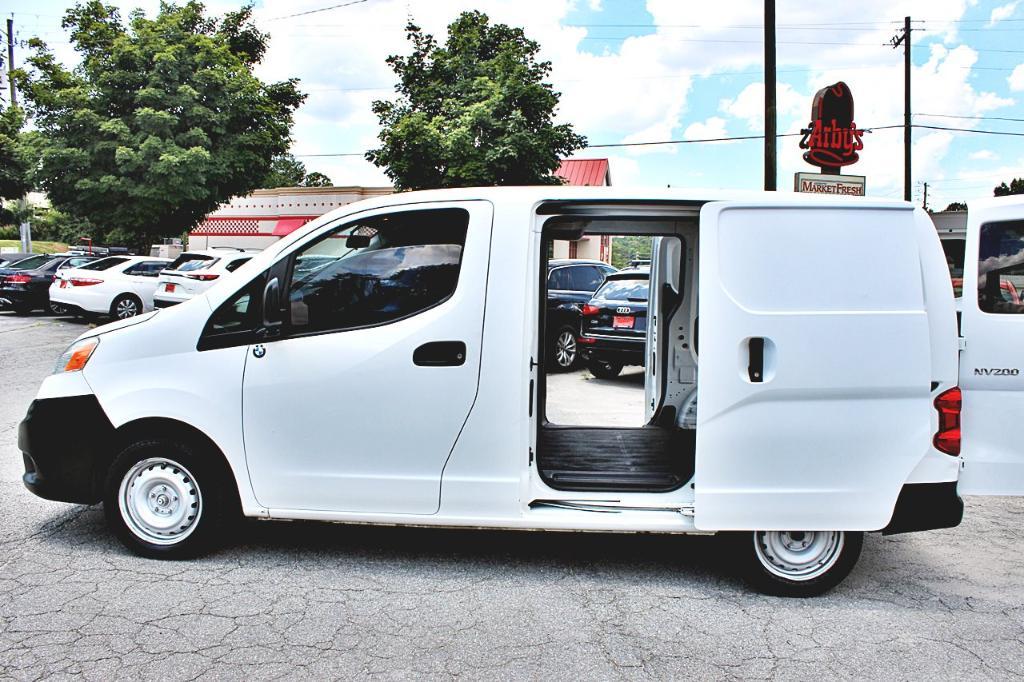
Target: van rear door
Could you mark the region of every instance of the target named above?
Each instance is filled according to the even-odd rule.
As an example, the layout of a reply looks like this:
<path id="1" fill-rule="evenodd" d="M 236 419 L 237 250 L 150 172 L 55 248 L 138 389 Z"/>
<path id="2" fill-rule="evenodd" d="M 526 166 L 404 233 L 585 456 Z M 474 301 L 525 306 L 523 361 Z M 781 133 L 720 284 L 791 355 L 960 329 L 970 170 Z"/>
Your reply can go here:
<path id="1" fill-rule="evenodd" d="M 903 483 L 930 446 L 934 420 L 930 392 L 929 332 L 913 208 L 901 205 L 819 201 L 789 204 L 715 203 L 705 204 L 700 215 L 698 424 L 695 487 L 695 524 L 701 530 L 874 530 L 887 525 Z"/>
<path id="2" fill-rule="evenodd" d="M 958 488 L 960 494 L 1024 495 L 1024 438 L 1020 435 L 1024 421 L 1024 197 L 1006 197 L 972 204 L 969 212 L 962 299 L 962 333 L 964 340 L 960 366 L 960 384 L 963 398 L 962 421 L 962 467 Z"/>

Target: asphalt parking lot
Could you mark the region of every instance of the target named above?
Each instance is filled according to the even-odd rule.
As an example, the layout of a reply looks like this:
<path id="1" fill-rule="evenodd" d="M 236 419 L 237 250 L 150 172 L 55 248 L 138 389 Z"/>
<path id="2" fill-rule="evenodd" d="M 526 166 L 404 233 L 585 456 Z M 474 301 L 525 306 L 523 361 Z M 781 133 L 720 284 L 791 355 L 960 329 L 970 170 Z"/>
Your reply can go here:
<path id="1" fill-rule="evenodd" d="M 50 677 L 161 680 L 379 677 L 383 678 L 560 679 L 708 678 L 1009 679 L 1024 675 L 1024 501 L 1009 498 L 969 499 L 965 521 L 958 529 L 892 537 L 868 536 L 860 563 L 844 584 L 826 596 L 811 600 L 785 600 L 752 594 L 728 572 L 718 538 L 432 530 L 251 522 L 229 548 L 192 562 L 158 562 L 130 556 L 105 530 L 101 509 L 42 501 L 23 489 L 15 429 L 40 383 L 65 345 L 83 330 L 80 322 L 0 314 L 0 677 L 29 680 Z"/>

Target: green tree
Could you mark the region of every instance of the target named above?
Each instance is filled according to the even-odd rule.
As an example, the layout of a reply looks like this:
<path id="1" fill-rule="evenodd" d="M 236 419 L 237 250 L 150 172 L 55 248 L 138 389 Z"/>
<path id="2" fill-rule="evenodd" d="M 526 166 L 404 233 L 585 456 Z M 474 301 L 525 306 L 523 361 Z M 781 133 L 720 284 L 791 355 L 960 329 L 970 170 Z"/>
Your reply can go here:
<path id="1" fill-rule="evenodd" d="M 559 158 L 585 146 L 587 139 L 575 133 L 569 124 L 554 124 L 553 119 L 560 95 L 544 80 L 550 73 L 550 62 L 537 62 L 538 44 L 526 38 L 522 29 L 499 24 L 490 25 L 487 15 L 476 11 L 462 13 L 451 25 L 444 47 L 414 24 L 407 25 L 407 36 L 413 48 L 409 56 L 391 56 L 386 60 L 398 77 L 397 99 L 375 101 L 372 108 L 381 123 L 380 147 L 366 153 L 366 159 L 383 168 L 399 190 L 484 185 L 557 184 L 561 181 L 552 174 L 559 164 Z"/>
<path id="2" fill-rule="evenodd" d="M 63 68 L 38 38 L 31 41 L 30 69 L 16 75 L 38 129 L 36 180 L 57 209 L 94 225 L 93 239 L 124 242 L 143 249 L 156 238 L 179 235 L 228 198 L 253 191 L 270 169 L 272 158 L 288 151 L 293 113 L 304 99 L 293 80 L 265 84 L 251 72 L 265 52 L 268 38 L 251 23 L 251 6 L 216 19 L 205 16 L 202 4 L 192 1 L 180 6 L 162 2 L 156 18 L 148 19 L 137 9 L 125 23 L 114 6 L 91 0 L 67 10 L 63 22 L 82 61 L 73 71 Z"/>
<path id="3" fill-rule="evenodd" d="M 951 202 L 943 211 L 967 211 L 968 207 L 966 203 L 962 202 Z"/>
<path id="4" fill-rule="evenodd" d="M 643 236 L 618 236 L 613 238 L 611 264 L 615 267 L 621 269 L 628 267 L 631 260 L 636 259 L 650 259 L 652 254 L 652 238 Z"/>
<path id="5" fill-rule="evenodd" d="M 305 165 L 288 152 L 274 157 L 270 170 L 259 185 L 263 188 L 290 187 L 325 187 L 333 185 L 330 178 L 322 173 L 316 172 L 307 174 Z"/>
<path id="6" fill-rule="evenodd" d="M 24 140 L 21 132 L 23 117 L 18 108 L 10 107 L 0 111 L 0 225 L 9 224 L 15 221 L 15 215 L 4 206 L 4 199 L 20 198 L 31 189 L 28 179 L 29 166 L 24 147 Z"/>
<path id="7" fill-rule="evenodd" d="M 995 197 L 1013 195 L 1024 194 L 1024 178 L 1013 178 L 1008 186 L 1006 182 L 1003 182 L 994 188 L 993 193 Z"/>

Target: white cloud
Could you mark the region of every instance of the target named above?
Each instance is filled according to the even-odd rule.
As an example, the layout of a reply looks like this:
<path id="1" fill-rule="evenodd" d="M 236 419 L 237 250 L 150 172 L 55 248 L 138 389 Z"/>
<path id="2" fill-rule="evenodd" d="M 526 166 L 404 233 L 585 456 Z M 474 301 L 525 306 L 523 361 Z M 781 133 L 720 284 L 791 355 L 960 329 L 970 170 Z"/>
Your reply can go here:
<path id="1" fill-rule="evenodd" d="M 998 159 L 998 155 L 997 155 L 992 151 L 987 149 L 983 149 L 972 153 L 968 156 L 970 160 L 994 160 Z"/>
<path id="2" fill-rule="evenodd" d="M 764 83 L 752 83 L 744 88 L 734 99 L 722 99 L 719 106 L 719 110 L 729 115 L 746 121 L 749 129 L 759 133 L 763 131 L 764 125 L 764 106 L 765 88 Z M 787 83 L 779 83 L 776 89 L 776 108 L 778 119 L 787 116 L 799 116 L 807 113 L 810 108 L 810 102 Z"/>
<path id="3" fill-rule="evenodd" d="M 726 120 L 717 116 L 712 116 L 705 121 L 692 123 L 684 131 L 683 138 L 688 140 L 693 139 L 712 139 L 730 136 L 726 128 Z"/>
<path id="4" fill-rule="evenodd" d="M 1007 80 L 1008 80 L 1008 84 L 1011 91 L 1024 91 L 1024 64 L 1020 64 L 1014 68 Z"/>
<path id="5" fill-rule="evenodd" d="M 992 26 L 1003 20 L 1007 19 L 1013 15 L 1017 7 L 1020 3 L 1020 0 L 1013 0 L 1015 1 L 994 8 L 991 12 L 988 26 Z"/>

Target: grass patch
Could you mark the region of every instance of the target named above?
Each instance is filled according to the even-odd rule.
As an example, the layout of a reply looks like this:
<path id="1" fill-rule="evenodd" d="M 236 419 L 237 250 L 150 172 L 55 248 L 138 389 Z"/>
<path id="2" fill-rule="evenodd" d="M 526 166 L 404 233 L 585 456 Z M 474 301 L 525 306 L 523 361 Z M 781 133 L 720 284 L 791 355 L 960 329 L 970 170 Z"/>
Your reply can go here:
<path id="1" fill-rule="evenodd" d="M 33 252 L 39 254 L 61 253 L 67 251 L 67 245 L 59 242 L 37 241 L 33 240 L 32 244 Z M 11 239 L 12 240 L 0 240 L 0 248 L 7 249 L 12 248 L 20 251 L 21 246 L 20 241 Z"/>

